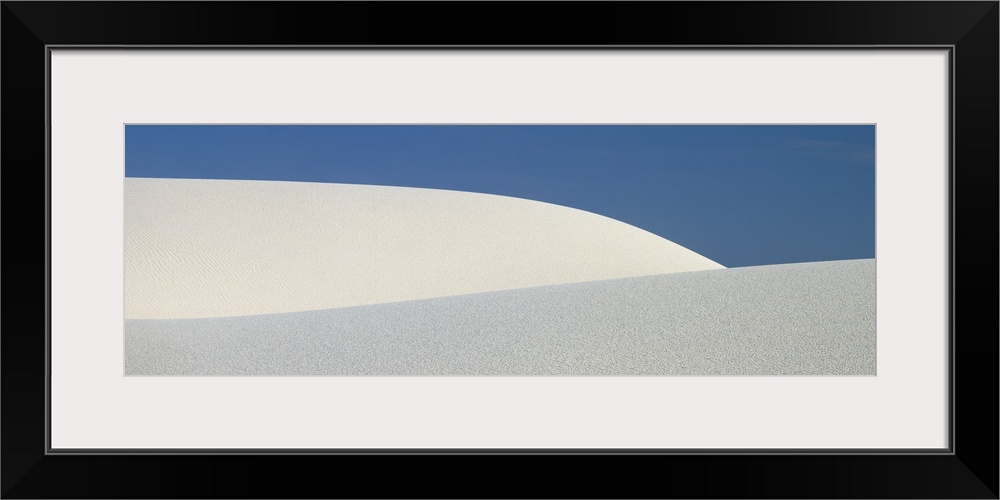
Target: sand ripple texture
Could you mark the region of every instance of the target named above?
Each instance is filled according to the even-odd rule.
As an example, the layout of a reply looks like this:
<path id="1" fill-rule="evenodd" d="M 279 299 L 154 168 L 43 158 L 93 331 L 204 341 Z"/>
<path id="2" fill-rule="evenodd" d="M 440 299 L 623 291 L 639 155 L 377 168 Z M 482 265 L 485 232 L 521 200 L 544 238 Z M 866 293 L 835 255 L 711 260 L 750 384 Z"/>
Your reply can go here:
<path id="1" fill-rule="evenodd" d="M 608 279 L 722 268 L 720 264 L 656 235 L 612 219 L 576 209 L 510 197 L 442 190 L 379 186 L 295 182 L 125 178 L 125 318 L 146 319 L 221 317 L 316 310 Z"/>
<path id="2" fill-rule="evenodd" d="M 537 375 L 876 375 L 875 261 L 870 259 L 698 271 L 567 284 L 303 312 L 206 319 L 126 320 L 125 326 L 125 375 L 487 375 L 504 376 Z"/>

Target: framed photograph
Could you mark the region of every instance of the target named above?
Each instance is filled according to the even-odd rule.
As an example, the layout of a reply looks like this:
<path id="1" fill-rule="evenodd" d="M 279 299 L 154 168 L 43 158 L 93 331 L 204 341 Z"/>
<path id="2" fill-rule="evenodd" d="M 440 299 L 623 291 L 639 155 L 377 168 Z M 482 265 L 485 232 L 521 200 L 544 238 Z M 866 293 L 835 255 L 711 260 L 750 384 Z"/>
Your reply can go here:
<path id="1" fill-rule="evenodd" d="M 573 11 L 603 24 L 617 18 L 631 27 L 603 35 L 526 15 L 520 4 L 146 3 L 4 2 L 4 164 L 13 196 L 7 196 L 8 258 L 32 259 L 40 273 L 6 304 L 9 324 L 4 336 L 3 497 L 302 497 L 322 482 L 281 480 L 306 464 L 360 474 L 377 458 L 400 481 L 378 486 L 352 481 L 318 496 L 470 496 L 468 489 L 414 484 L 427 457 L 476 482 L 491 481 L 544 458 L 598 482 L 579 491 L 531 472 L 541 490 L 529 496 L 838 497 L 997 498 L 996 318 L 970 297 L 996 292 L 995 274 L 968 263 L 996 256 L 996 206 L 998 152 L 998 2 L 579 4 Z M 523 35 L 412 19 L 446 16 L 509 19 Z M 521 496 L 527 491 L 512 484 L 488 490 L 490 496 Z M 619 468 L 644 477 L 629 485 L 605 475 Z M 238 480 L 249 468 L 268 472 L 249 485 Z M 698 32 L 680 20 L 713 19 Z"/>

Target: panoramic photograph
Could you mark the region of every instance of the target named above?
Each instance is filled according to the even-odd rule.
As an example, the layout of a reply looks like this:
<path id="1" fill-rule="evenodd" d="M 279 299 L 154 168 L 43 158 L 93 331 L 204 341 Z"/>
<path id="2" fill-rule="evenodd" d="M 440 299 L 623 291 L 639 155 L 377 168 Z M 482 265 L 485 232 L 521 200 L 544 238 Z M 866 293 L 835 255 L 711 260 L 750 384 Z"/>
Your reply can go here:
<path id="1" fill-rule="evenodd" d="M 126 125 L 124 182 L 124 375 L 129 376 L 870 376 L 876 375 L 875 125 L 544 125 Z"/>

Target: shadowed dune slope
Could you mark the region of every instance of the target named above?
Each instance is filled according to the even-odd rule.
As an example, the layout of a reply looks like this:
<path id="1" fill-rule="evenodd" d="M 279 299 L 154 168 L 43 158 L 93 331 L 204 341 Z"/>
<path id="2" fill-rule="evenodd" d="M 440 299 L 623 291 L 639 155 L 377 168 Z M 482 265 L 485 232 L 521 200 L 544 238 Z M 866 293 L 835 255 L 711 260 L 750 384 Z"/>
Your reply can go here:
<path id="1" fill-rule="evenodd" d="M 510 197 L 441 190 L 379 186 L 292 182 L 125 178 L 125 317 L 146 319 L 217 317 L 315 310 L 607 279 L 721 268 L 719 264 L 656 235 L 612 219 L 576 209 Z"/>
<path id="2" fill-rule="evenodd" d="M 549 286 L 296 313 L 206 319 L 128 320 L 125 324 L 125 375 L 722 375 L 875 375 L 875 260 L 868 259 L 700 271 Z"/>

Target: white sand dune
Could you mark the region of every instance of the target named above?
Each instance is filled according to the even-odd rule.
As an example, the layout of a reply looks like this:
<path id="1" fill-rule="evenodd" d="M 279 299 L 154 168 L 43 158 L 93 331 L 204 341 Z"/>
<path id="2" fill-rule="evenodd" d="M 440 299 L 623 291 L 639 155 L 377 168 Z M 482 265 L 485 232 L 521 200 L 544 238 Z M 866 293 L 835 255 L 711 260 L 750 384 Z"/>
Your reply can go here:
<path id="1" fill-rule="evenodd" d="M 875 261 L 871 259 L 701 271 L 550 286 L 307 312 L 209 319 L 127 320 L 125 324 L 125 375 L 760 375 L 874 375 L 876 366 Z"/>
<path id="2" fill-rule="evenodd" d="M 508 197 L 452 191 L 395 187 L 291 182 L 125 178 L 125 318 L 134 319 L 221 317 L 326 309 L 608 279 L 723 268 L 719 264 L 656 235 L 603 216 L 556 205 Z"/>

